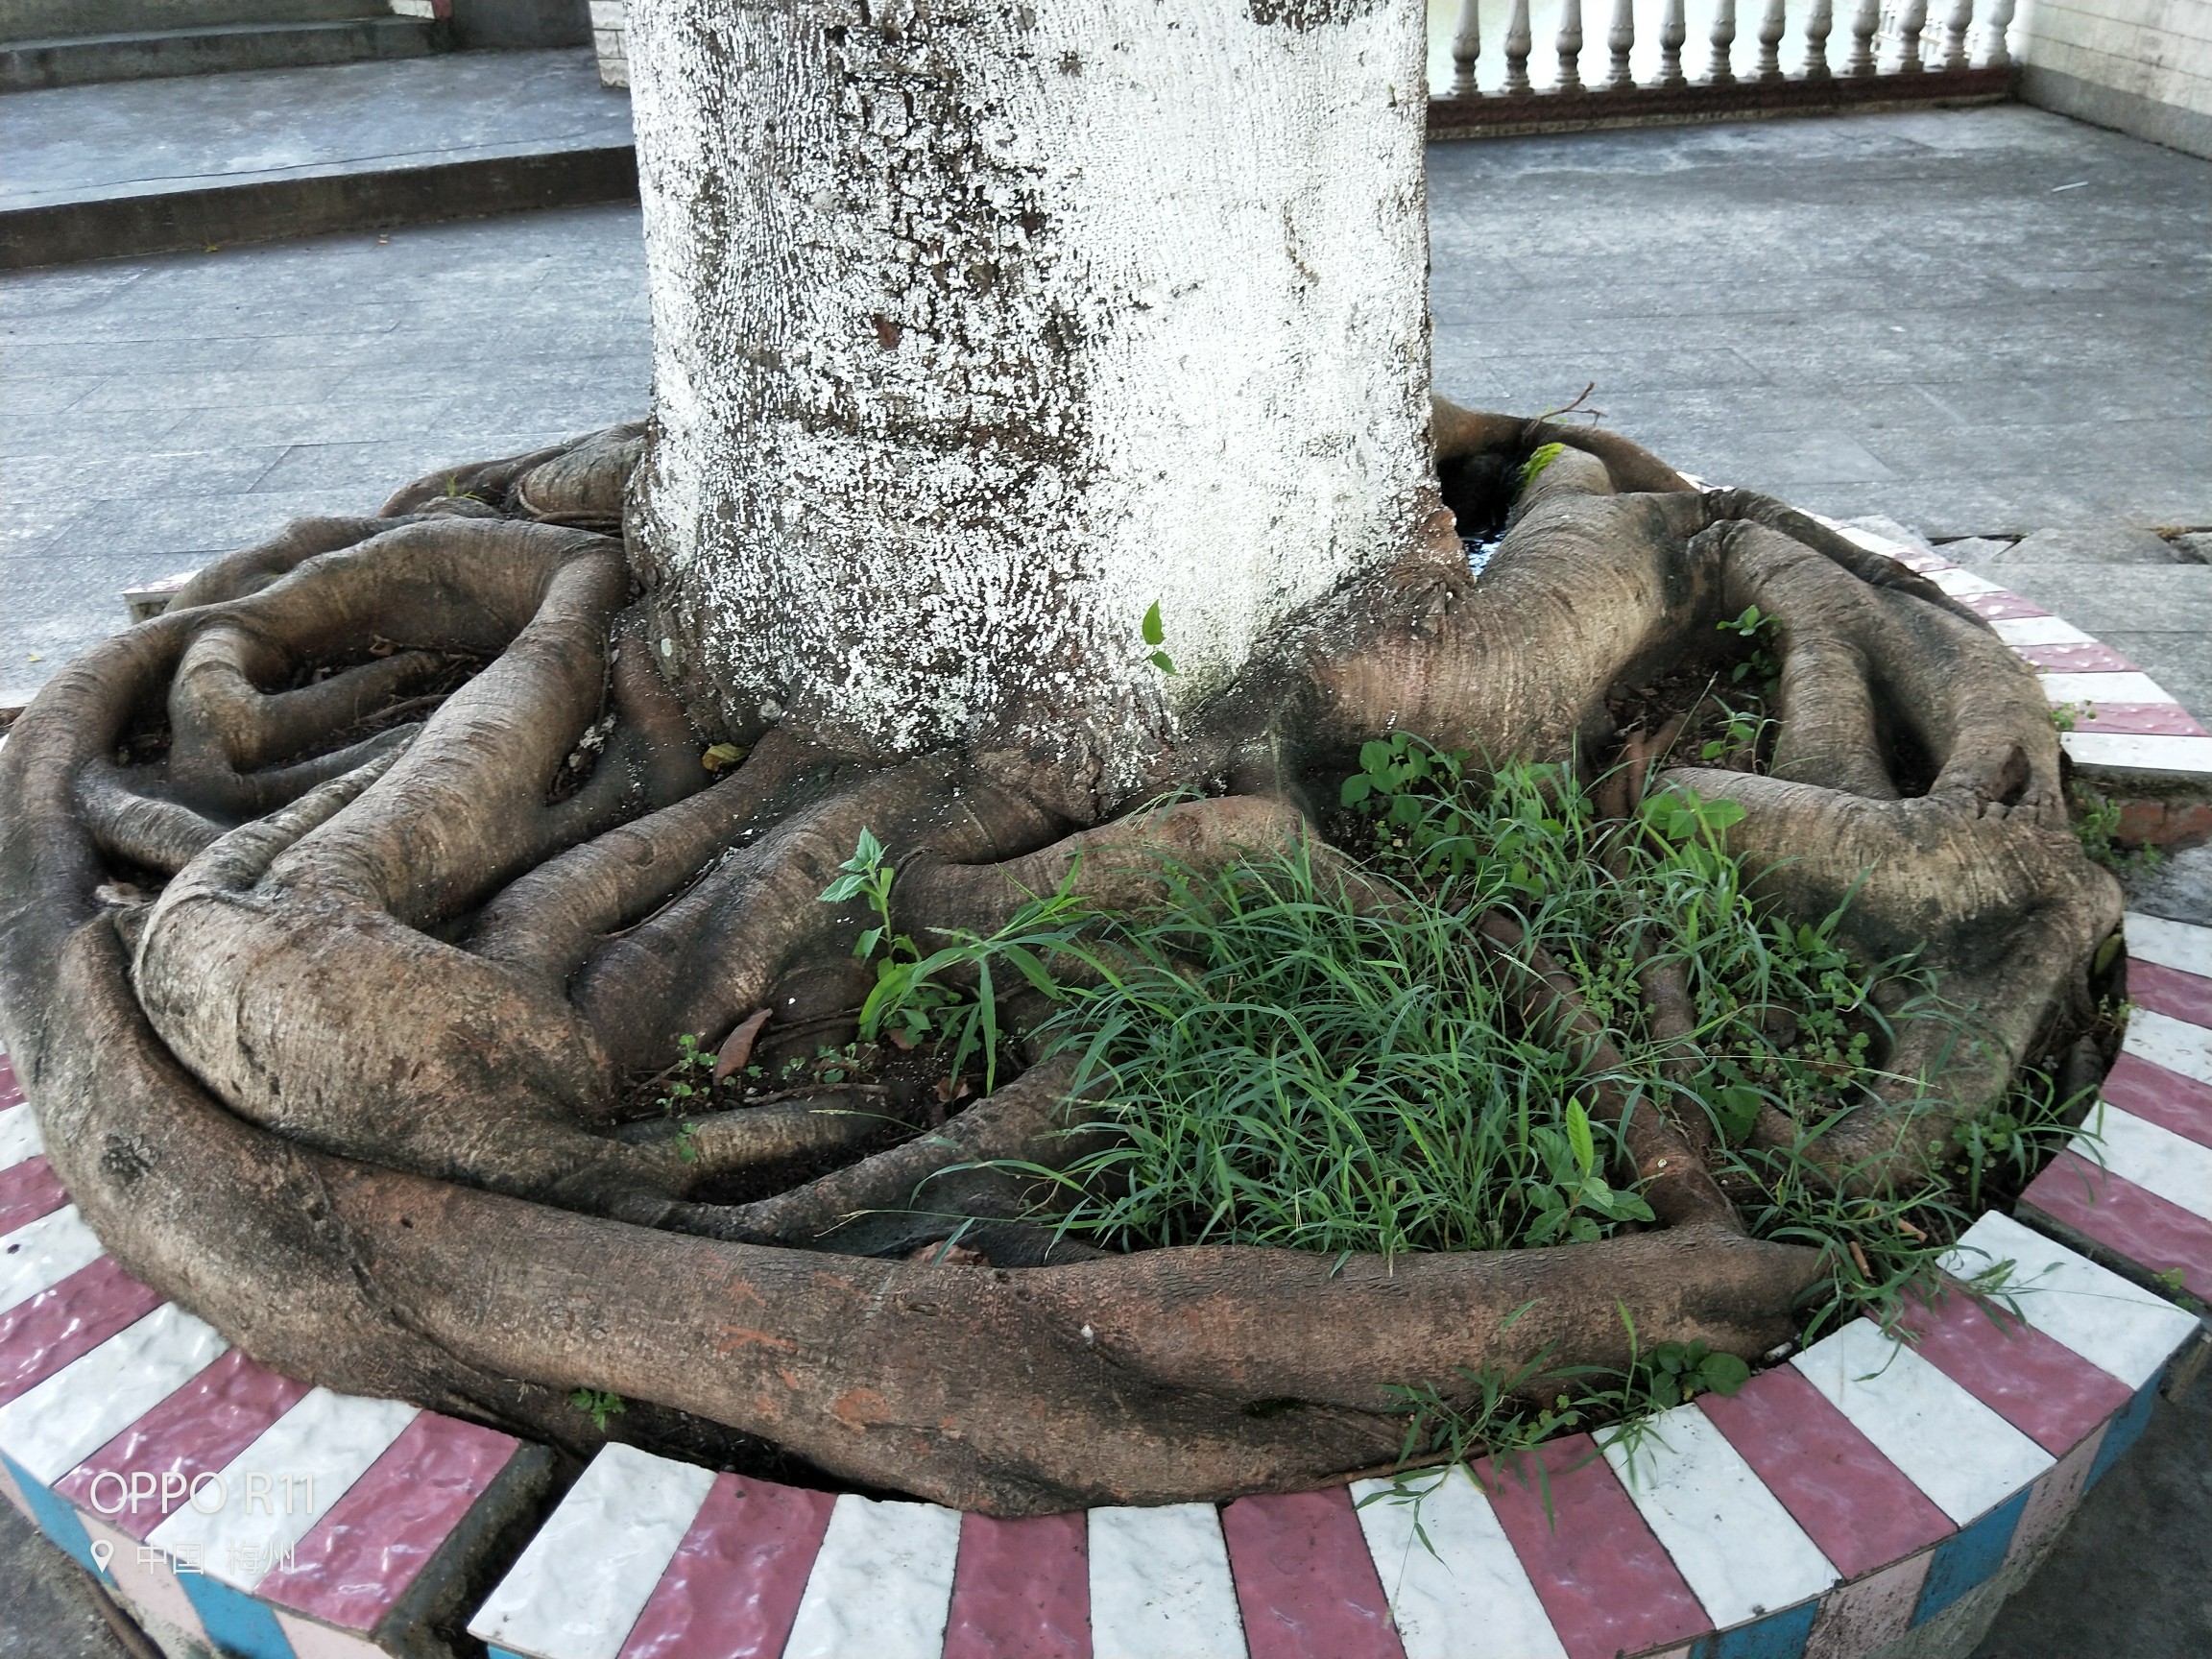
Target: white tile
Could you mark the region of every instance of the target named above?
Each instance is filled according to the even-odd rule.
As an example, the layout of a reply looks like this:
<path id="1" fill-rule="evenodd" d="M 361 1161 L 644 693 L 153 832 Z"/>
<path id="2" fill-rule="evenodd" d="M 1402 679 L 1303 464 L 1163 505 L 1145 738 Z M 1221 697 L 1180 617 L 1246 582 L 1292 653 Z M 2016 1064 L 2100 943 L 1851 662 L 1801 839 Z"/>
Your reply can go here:
<path id="1" fill-rule="evenodd" d="M 1961 598 L 1995 592 L 2008 591 L 2000 584 L 1962 568 L 1955 567 L 1928 572 L 1929 579 L 1946 594 Z"/>
<path id="2" fill-rule="evenodd" d="M 1819 520 L 1847 540 L 1862 547 L 1894 559 L 1900 559 L 1913 554 L 1916 550 L 1895 541 L 1862 528 L 1843 524 L 1821 517 Z"/>
<path id="3" fill-rule="evenodd" d="M 279 1608 L 271 1608 L 276 1623 L 290 1646 L 294 1659 L 390 1659 L 389 1650 L 353 1636 Z"/>
<path id="4" fill-rule="evenodd" d="M 299 1543 L 419 1414 L 417 1407 L 397 1402 L 365 1399 L 314 1388 L 220 1471 L 220 1485 L 205 1484 L 149 1534 L 149 1542 L 169 1550 L 199 1548 L 205 1575 L 250 1593 L 287 1547 Z"/>
<path id="5" fill-rule="evenodd" d="M 939 1659 L 948 1621 L 961 1526 L 959 1513 L 934 1504 L 873 1501 L 847 1493 L 838 1497 L 783 1650 L 783 1659 Z"/>
<path id="6" fill-rule="evenodd" d="M 0 1111 L 0 1168 L 10 1167 L 42 1152 L 43 1142 L 35 1115 L 27 1102 Z"/>
<path id="7" fill-rule="evenodd" d="M 1094 1508 L 1089 1512 L 1089 1561 L 1094 1659 L 1244 1659 L 1247 1651 L 1225 1545 L 1215 1509 L 1210 1504 L 1194 1503 L 1149 1508 Z"/>
<path id="8" fill-rule="evenodd" d="M 2212 978 L 2212 929 L 2128 911 L 2123 920 L 2128 951 L 2132 958 Z"/>
<path id="9" fill-rule="evenodd" d="M 99 1241 L 73 1204 L 33 1220 L 0 1238 L 0 1312 L 5 1312 L 99 1259 L 104 1254 Z"/>
<path id="10" fill-rule="evenodd" d="M 2062 745 L 2079 765 L 2126 770 L 2175 772 L 2200 776 L 2212 775 L 2212 737 L 2084 733 L 2078 731 L 2062 734 Z"/>
<path id="11" fill-rule="evenodd" d="M 2212 1030 L 2151 1010 L 2136 1008 L 2130 1012 L 2123 1050 L 2201 1083 L 2212 1084 Z"/>
<path id="12" fill-rule="evenodd" d="M 2051 671 L 2037 674 L 2048 700 L 2054 703 L 2087 704 L 2093 706 L 2116 703 L 2133 704 L 2169 703 L 2176 701 L 2146 674 L 2131 671 L 2087 672 Z"/>
<path id="13" fill-rule="evenodd" d="M 2093 1148 L 2083 1142 L 2076 1144 L 2082 1156 L 2101 1163 L 2111 1172 L 2197 1215 L 2212 1218 L 2212 1149 L 2154 1123 L 2106 1104 L 2101 1115 L 2102 1144 Z"/>
<path id="14" fill-rule="evenodd" d="M 1790 1360 L 1872 1443 L 1956 1523 L 1963 1526 L 2012 1495 L 2052 1465 L 2052 1456 L 1910 1347 L 1891 1341 L 1870 1321 L 1859 1318 Z"/>
<path id="15" fill-rule="evenodd" d="M 1392 1481 L 1360 1481 L 1352 1488 L 1359 1521 L 1401 1638 L 1407 1659 L 1566 1659 L 1565 1650 L 1488 1500 L 1461 1466 L 1455 1466 L 1418 1505 L 1390 1497 Z"/>
<path id="16" fill-rule="evenodd" d="M 2095 643 L 2093 636 L 2055 616 L 1997 619 L 1989 624 L 2000 639 L 2014 649 L 2046 645 Z"/>
<path id="17" fill-rule="evenodd" d="M 2006 1289 L 2029 1323 L 2134 1388 L 2150 1381 L 2197 1327 L 2196 1317 L 2009 1217 L 1991 1211 L 1980 1218 L 1944 1259 L 1945 1269 L 1966 1280 L 1997 1262 L 2011 1261 L 2014 1269 Z"/>
<path id="18" fill-rule="evenodd" d="M 659 1457 L 617 1443 L 605 1446 L 471 1621 L 468 1631 L 482 1641 L 534 1659 L 614 1659 L 702 1506 L 715 1479 L 712 1471 Z"/>
<path id="19" fill-rule="evenodd" d="M 1631 1453 L 1617 1444 L 1606 1446 L 1604 1455 L 1718 1628 L 1728 1627 L 1815 1597 L 1841 1578 L 1839 1573 L 1703 1411 L 1690 1404 L 1663 1413 L 1647 1425 Z"/>
<path id="20" fill-rule="evenodd" d="M 210 1326 L 172 1304 L 165 1304 L 0 1408 L 0 1449 L 39 1480 L 50 1485 L 219 1358 L 229 1346 Z"/>

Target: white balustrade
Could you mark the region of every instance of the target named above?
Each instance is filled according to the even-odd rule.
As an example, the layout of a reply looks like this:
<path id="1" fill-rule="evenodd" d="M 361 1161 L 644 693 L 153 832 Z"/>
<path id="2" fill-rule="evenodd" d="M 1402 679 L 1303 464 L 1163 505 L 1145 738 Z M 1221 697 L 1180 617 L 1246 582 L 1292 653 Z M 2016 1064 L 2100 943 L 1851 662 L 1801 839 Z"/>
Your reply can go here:
<path id="1" fill-rule="evenodd" d="M 1757 23 L 1739 18 L 1737 0 L 1610 0 L 1600 46 L 1584 17 L 1585 0 L 1430 0 L 1437 95 L 1467 104 L 1490 97 L 1634 98 L 1662 88 L 1684 92 L 1695 84 L 1722 101 L 1741 96 L 1747 107 L 1773 108 L 1772 89 L 1842 81 L 2003 70 L 2013 63 L 2007 38 L 2019 0 L 1845 0 L 1839 17 L 1837 0 L 1755 0 Z M 1683 57 L 1694 27 L 1707 41 L 1701 74 L 1687 69 Z M 1539 35 L 1552 43 L 1539 81 L 1531 63 Z M 1489 6 L 1493 58 L 1483 59 L 1483 6 Z M 1740 25 L 1745 35 L 1746 60 L 1737 61 Z"/>
<path id="2" fill-rule="evenodd" d="M 1805 26 L 1806 56 L 1802 75 L 1807 81 L 1825 81 L 1831 78 L 1826 59 L 1827 41 L 1832 30 L 1832 0 L 1814 0 Z"/>
<path id="3" fill-rule="evenodd" d="M 1731 52 L 1736 34 L 1735 0 L 1716 0 L 1714 17 L 1710 35 L 1711 56 L 1706 79 L 1709 84 L 1721 85 L 1732 84 L 1735 79 L 1732 68 Z"/>
<path id="4" fill-rule="evenodd" d="M 1461 0 L 1457 22 L 1452 41 L 1452 53 L 1455 68 L 1450 96 L 1456 98 L 1474 97 L 1478 92 L 1476 70 L 1480 49 L 1479 0 Z"/>
<path id="5" fill-rule="evenodd" d="M 1687 84 L 1687 80 L 1681 66 L 1681 52 L 1687 38 L 1684 0 L 1667 0 L 1661 33 L 1662 61 L 1659 83 L 1662 86 L 1677 87 Z"/>
<path id="6" fill-rule="evenodd" d="M 1611 59 L 1611 71 L 1606 85 L 1608 90 L 1626 90 L 1636 85 L 1630 59 L 1635 44 L 1634 0 L 1616 0 L 1606 41 Z M 1672 0 L 1678 11 L 1680 0 Z"/>

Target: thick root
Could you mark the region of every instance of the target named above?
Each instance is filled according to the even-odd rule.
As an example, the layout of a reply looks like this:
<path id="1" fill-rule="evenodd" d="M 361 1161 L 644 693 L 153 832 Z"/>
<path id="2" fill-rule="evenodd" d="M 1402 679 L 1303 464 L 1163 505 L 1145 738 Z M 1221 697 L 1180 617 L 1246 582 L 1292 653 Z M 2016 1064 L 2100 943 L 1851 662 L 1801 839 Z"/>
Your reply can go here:
<path id="1" fill-rule="evenodd" d="M 1979 1021 L 1973 1042 L 1936 1053 L 1934 1022 L 1909 1026 L 1889 1063 L 1900 1080 L 1815 1142 L 1837 1179 L 1869 1187 L 1912 1171 L 1963 1114 L 1993 1098 L 2117 918 L 2117 894 L 2067 834 L 2057 748 L 2032 680 L 1972 615 L 1926 583 L 1780 503 L 1688 482 L 1614 435 L 1437 405 L 1435 433 L 1446 498 L 1493 506 L 1504 539 L 1478 583 L 1445 514 L 1421 527 L 1399 565 L 1319 604 L 1144 765 L 1123 806 L 1170 789 L 1201 796 L 1106 823 L 1060 757 L 941 754 L 877 770 L 780 730 L 718 785 L 638 631 L 616 526 L 643 433 L 628 427 L 417 482 L 373 519 L 313 519 L 201 573 L 171 611 L 59 674 L 0 752 L 0 1015 L 69 1190 L 120 1262 L 267 1362 L 333 1386 L 544 1427 L 572 1387 L 606 1388 L 759 1435 L 847 1479 L 1006 1514 L 1298 1488 L 1392 1456 L 1406 1430 L 1393 1386 L 1465 1393 L 1464 1367 L 1625 1365 L 1630 1336 L 1757 1354 L 1783 1337 L 1818 1256 L 1747 1238 L 1686 1134 L 1618 1085 L 1623 1067 L 1568 979 L 1496 916 L 1473 930 L 1538 1029 L 1582 1053 L 1595 1118 L 1615 1125 L 1661 1227 L 1591 1246 L 1377 1259 L 1214 1247 L 1104 1257 L 1040 1225 L 1039 1179 L 1115 1138 L 1050 1061 L 935 1129 L 887 1148 L 878 1094 L 646 1118 L 625 1093 L 689 1035 L 710 1041 L 767 1009 L 769 1044 L 849 1029 L 874 970 L 849 953 L 873 913 L 819 899 L 866 830 L 888 850 L 897 929 L 993 931 L 1028 899 L 1066 888 L 1109 910 L 1157 903 L 1170 864 L 1206 876 L 1250 854 L 1307 856 L 1360 905 L 1393 902 L 1310 835 L 1310 812 L 1360 741 L 1399 729 L 1486 757 L 1575 761 L 1613 748 L 1610 692 L 1711 642 L 1715 622 L 1758 604 L 1782 662 L 1775 776 L 1676 770 L 1666 781 L 1746 807 L 1731 836 L 1786 914 L 1816 919 L 1849 897 L 1844 942 L 1874 961 L 1915 948 Z M 1681 974 L 1647 952 L 1639 976 L 1678 1081 L 1695 1060 Z M 172 878 L 153 904 L 101 910 L 108 859 Z M 1668 737 L 1623 744 L 1620 815 Z M 985 1261 L 904 1259 L 957 1236 Z M 478 661 L 489 666 L 442 698 L 410 695 Z"/>

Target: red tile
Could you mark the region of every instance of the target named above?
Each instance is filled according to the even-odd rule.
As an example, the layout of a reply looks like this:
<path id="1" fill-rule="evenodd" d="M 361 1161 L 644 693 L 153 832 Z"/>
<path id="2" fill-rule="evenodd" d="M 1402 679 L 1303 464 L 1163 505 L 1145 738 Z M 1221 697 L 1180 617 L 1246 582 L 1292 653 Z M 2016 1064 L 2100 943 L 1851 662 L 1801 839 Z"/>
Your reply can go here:
<path id="1" fill-rule="evenodd" d="M 165 1518 L 158 1494 L 134 1507 L 116 1510 L 117 1491 L 112 1481 L 104 1481 L 96 1494 L 93 1481 L 106 1473 L 179 1477 L 177 1503 L 198 1474 L 223 1469 L 309 1391 L 307 1385 L 287 1379 L 231 1349 L 59 1481 L 55 1490 L 81 1507 L 97 1512 L 125 1534 L 142 1540 Z"/>
<path id="2" fill-rule="evenodd" d="M 1347 1490 L 1335 1488 L 1316 1492 L 1240 1499 L 1222 1510 L 1222 1523 L 1251 1659 L 1403 1659 L 1403 1649 L 1390 1617 L 1388 1605 Z"/>
<path id="3" fill-rule="evenodd" d="M 2199 1298 L 2212 1300 L 2212 1219 L 2204 1218 L 2096 1166 L 2073 1151 L 2061 1152 L 2022 1194 L 2020 1208 L 2033 1210 L 2154 1273 L 2179 1268 L 2184 1286 Z"/>
<path id="4" fill-rule="evenodd" d="M 806 1578 L 827 1529 L 834 1496 L 726 1474 L 717 1477 L 701 1509 L 620 1649 L 619 1659 L 777 1659 L 787 1641 Z"/>
<path id="5" fill-rule="evenodd" d="M 1711 1629 L 1711 1622 L 1588 1435 L 1577 1434 L 1551 1442 L 1521 1456 L 1482 1460 L 1474 1470 L 1571 1659 L 1600 1659 L 1687 1641 Z"/>
<path id="6" fill-rule="evenodd" d="M 1955 1530 L 1946 1516 L 1794 1367 L 1784 1364 L 1755 1377 L 1732 1397 L 1706 1394 L 1696 1403 L 1846 1579 L 1905 1557 Z"/>
<path id="7" fill-rule="evenodd" d="M 6 1234 L 61 1207 L 67 1200 L 66 1193 L 44 1155 L 36 1155 L 0 1171 L 0 1234 Z"/>
<path id="8" fill-rule="evenodd" d="M 2169 1070 L 2135 1055 L 2123 1053 L 2106 1077 L 2100 1093 L 2107 1103 L 2202 1144 L 2212 1145 L 2212 1086 Z M 2139 965 L 2130 962 L 2129 971 L 2131 986 Z"/>
<path id="9" fill-rule="evenodd" d="M 974 1513 L 964 1515 L 943 1659 L 1092 1659 L 1086 1515 L 1074 1513 L 1004 1521 Z"/>
<path id="10" fill-rule="evenodd" d="M 23 1102 L 25 1095 L 16 1078 L 10 1057 L 0 1053 L 0 1111 Z"/>
<path id="11" fill-rule="evenodd" d="M 2014 647 L 2016 654 L 2037 668 L 2049 672 L 2139 672 L 2137 665 L 2104 644 L 2093 641 Z"/>
<path id="12" fill-rule="evenodd" d="M 12 1401 L 46 1378 L 154 1310 L 162 1301 L 156 1293 L 126 1275 L 110 1257 L 102 1257 L 0 1316 L 0 1406 Z"/>
<path id="13" fill-rule="evenodd" d="M 2205 729 L 2177 703 L 2121 703 L 2091 699 L 2090 707 L 2077 716 L 2076 730 L 2086 733 L 2162 735 L 2206 735 Z"/>
<path id="14" fill-rule="evenodd" d="M 369 1632 L 405 1591 L 514 1455 L 518 1442 L 506 1434 L 426 1411 L 420 1414 L 297 1545 L 291 1567 L 280 1567 L 263 1578 L 254 1593 L 259 1599 L 304 1613 L 345 1629 Z"/>
<path id="15" fill-rule="evenodd" d="M 2149 961 L 2129 959 L 2127 979 L 2128 999 L 2140 1006 L 2199 1026 L 2212 1026 L 2212 979 Z"/>
<path id="16" fill-rule="evenodd" d="M 1911 1298 L 1899 1323 L 1916 1338 L 1920 1355 L 2055 1456 L 2062 1456 L 2130 1401 L 2133 1392 L 2126 1383 L 1994 1304 L 1953 1289 L 1931 1305 Z"/>

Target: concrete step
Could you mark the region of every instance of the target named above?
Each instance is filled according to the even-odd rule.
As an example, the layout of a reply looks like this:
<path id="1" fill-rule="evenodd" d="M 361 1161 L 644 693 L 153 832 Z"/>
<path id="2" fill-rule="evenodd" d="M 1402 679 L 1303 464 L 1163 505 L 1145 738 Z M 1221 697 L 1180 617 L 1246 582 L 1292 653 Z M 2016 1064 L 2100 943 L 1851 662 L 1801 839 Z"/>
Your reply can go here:
<path id="1" fill-rule="evenodd" d="M 588 47 L 504 52 L 444 52 L 413 59 L 34 90 L 0 100 L 0 271 L 466 217 L 529 208 L 636 199 L 628 100 L 600 86 Z"/>
<path id="2" fill-rule="evenodd" d="M 0 46 L 0 92 L 18 92 L 100 83 L 420 57 L 436 50 L 432 22 L 386 14 L 322 21 L 240 24 L 169 32 L 140 32 L 11 41 Z"/>
<path id="3" fill-rule="evenodd" d="M 232 25 L 327 21 L 389 15 L 395 12 L 388 0 L 0 0 L 0 42 L 49 40 L 118 34 L 146 33 L 175 34 Z"/>

